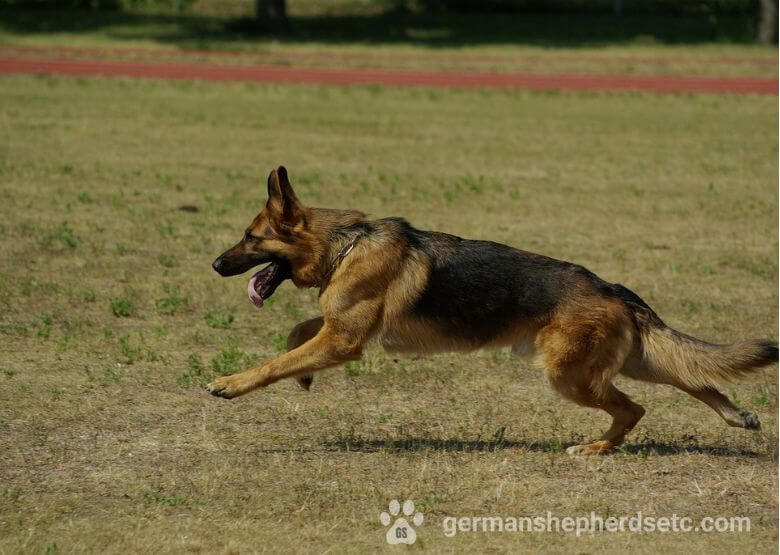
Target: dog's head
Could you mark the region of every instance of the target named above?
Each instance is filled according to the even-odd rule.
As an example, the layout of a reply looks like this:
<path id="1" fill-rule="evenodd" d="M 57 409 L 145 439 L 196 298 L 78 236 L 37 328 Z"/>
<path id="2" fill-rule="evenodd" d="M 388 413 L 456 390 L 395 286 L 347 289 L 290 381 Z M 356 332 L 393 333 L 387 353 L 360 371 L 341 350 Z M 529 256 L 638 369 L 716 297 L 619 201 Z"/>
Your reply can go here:
<path id="1" fill-rule="evenodd" d="M 231 276 L 243 273 L 260 264 L 270 263 L 251 278 L 248 288 L 250 299 L 259 307 L 285 279 L 291 278 L 300 286 L 311 285 L 299 274 L 312 261 L 312 239 L 308 230 L 310 211 L 299 202 L 289 181 L 286 169 L 281 165 L 277 170 L 273 170 L 268 177 L 268 199 L 266 205 L 245 230 L 243 238 L 235 245 L 222 254 L 211 265 L 221 276 Z"/>

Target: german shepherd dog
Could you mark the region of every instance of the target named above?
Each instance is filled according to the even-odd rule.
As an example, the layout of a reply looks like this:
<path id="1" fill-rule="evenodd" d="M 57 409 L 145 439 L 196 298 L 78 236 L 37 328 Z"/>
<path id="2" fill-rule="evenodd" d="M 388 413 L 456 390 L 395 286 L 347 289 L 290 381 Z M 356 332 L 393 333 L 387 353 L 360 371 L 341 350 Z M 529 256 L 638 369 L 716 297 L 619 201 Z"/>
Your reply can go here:
<path id="1" fill-rule="evenodd" d="M 268 264 L 251 278 L 248 289 L 250 300 L 259 307 L 289 277 L 298 288 L 318 287 L 322 316 L 297 324 L 288 336 L 286 353 L 247 371 L 218 378 L 205 387 L 213 395 L 229 399 L 293 376 L 307 390 L 312 384 L 314 372 L 360 358 L 364 346 L 374 338 L 387 350 L 411 352 L 466 351 L 488 347 L 510 346 L 515 353 L 530 356 L 546 373 L 552 386 L 564 397 L 582 406 L 602 409 L 612 417 L 612 425 L 599 440 L 567 449 L 570 454 L 604 453 L 621 444 L 646 411 L 611 383 L 617 374 L 649 382 L 673 385 L 712 407 L 730 426 L 760 429 L 756 414 L 737 408 L 715 385 L 747 376 L 778 360 L 778 344 L 767 340 L 750 340 L 728 345 L 711 344 L 669 328 L 640 297 L 622 285 L 608 283 L 581 266 L 488 241 L 468 240 L 444 233 L 418 230 L 401 218 L 371 219 L 359 211 L 305 207 L 296 197 L 284 166 L 269 173 L 267 204 L 247 228 L 242 239 L 213 262 L 213 268 L 222 276 L 238 275 L 258 265 Z"/>

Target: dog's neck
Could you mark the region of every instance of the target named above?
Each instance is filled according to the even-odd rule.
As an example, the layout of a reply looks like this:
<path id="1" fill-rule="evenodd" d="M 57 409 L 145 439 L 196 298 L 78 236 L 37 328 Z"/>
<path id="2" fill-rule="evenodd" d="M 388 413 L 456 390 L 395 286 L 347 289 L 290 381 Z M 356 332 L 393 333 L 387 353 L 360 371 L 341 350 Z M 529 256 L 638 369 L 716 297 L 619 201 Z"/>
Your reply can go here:
<path id="1" fill-rule="evenodd" d="M 358 242 L 368 234 L 368 232 L 365 226 L 356 226 L 354 229 L 339 231 L 339 240 L 331 242 L 331 246 L 325 260 L 324 272 L 319 285 L 321 291 L 325 289 L 330 281 L 332 275 L 343 261 L 353 250 Z"/>

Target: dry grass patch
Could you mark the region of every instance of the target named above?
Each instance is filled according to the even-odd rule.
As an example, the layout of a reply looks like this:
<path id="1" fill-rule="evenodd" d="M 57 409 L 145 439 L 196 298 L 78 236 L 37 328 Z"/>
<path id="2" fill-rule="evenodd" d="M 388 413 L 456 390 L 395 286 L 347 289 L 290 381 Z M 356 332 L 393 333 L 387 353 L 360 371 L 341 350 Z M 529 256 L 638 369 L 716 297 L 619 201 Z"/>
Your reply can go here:
<path id="1" fill-rule="evenodd" d="M 288 381 L 232 402 L 211 398 L 200 387 L 210 376 L 235 371 L 280 352 L 291 325 L 316 314 L 316 291 L 299 292 L 285 283 L 259 312 L 248 305 L 244 279 L 221 279 L 209 268 L 213 258 L 236 239 L 264 200 L 263 180 L 270 168 L 284 162 L 302 200 L 317 205 L 359 207 L 377 216 L 402 215 L 421 227 L 496 240 L 577 262 L 640 293 L 674 327 L 716 341 L 777 335 L 777 104 L 774 98 L 532 93 L 187 83 L 19 77 L 0 80 L 0 195 L 4 209 L 0 235 L 0 551 L 314 551 L 363 552 L 384 546 L 379 514 L 391 499 L 411 498 L 426 515 L 416 546 L 433 550 L 713 550 L 769 552 L 777 543 L 777 370 L 728 391 L 741 405 L 760 414 L 765 429 L 757 434 L 729 428 L 708 408 L 673 389 L 623 380 L 621 386 L 649 410 L 623 451 L 608 457 L 580 459 L 562 455 L 564 446 L 602 433 L 608 418 L 557 399 L 542 377 L 502 351 L 408 359 L 371 351 L 364 363 L 320 373 L 310 394 Z M 440 526 L 445 515 L 541 515 L 553 514 L 751 516 L 752 531 L 744 534 L 601 534 L 578 539 L 566 534 L 463 534 L 446 539 Z"/>

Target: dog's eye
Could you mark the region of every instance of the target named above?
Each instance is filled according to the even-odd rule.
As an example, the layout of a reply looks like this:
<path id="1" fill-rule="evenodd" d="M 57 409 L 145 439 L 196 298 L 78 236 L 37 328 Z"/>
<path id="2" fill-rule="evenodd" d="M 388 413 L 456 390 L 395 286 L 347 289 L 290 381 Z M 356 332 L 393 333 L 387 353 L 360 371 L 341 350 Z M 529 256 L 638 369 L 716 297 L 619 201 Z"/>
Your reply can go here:
<path id="1" fill-rule="evenodd" d="M 253 236 L 251 234 L 249 231 L 246 231 L 244 236 L 243 241 L 246 243 L 253 241 L 257 239 Z"/>

